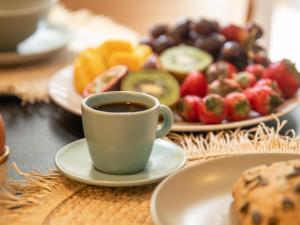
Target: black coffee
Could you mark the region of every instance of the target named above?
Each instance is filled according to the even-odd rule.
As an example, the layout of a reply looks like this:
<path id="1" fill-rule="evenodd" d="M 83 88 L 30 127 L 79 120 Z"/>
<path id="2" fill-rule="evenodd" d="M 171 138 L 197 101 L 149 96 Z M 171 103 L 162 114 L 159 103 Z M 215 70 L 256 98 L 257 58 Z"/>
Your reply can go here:
<path id="1" fill-rule="evenodd" d="M 121 113 L 124 112 L 137 112 L 142 111 L 147 109 L 149 108 L 145 105 L 139 103 L 131 102 L 118 102 L 114 103 L 111 103 L 99 105 L 93 106 L 92 108 L 96 110 L 107 112 Z"/>

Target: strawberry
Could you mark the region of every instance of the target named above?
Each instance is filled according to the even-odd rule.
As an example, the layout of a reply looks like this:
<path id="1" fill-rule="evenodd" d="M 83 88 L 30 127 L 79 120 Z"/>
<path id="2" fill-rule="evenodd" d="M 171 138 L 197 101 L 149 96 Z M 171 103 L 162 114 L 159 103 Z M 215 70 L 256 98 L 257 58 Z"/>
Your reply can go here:
<path id="1" fill-rule="evenodd" d="M 290 60 L 284 59 L 283 60 L 271 64 L 265 71 L 263 77 L 265 78 L 269 78 L 273 80 L 277 81 L 278 84 L 283 93 L 283 96 L 286 98 L 293 97 L 296 93 L 298 89 L 300 86 L 300 75 L 296 68 L 294 62 L 293 64 Z"/>
<path id="2" fill-rule="evenodd" d="M 226 37 L 226 39 L 239 42 L 239 43 L 244 44 L 247 40 L 249 36 L 248 31 L 244 28 L 240 27 L 236 25 L 231 24 L 227 26 L 226 26 L 221 29 L 221 33 Z"/>
<path id="3" fill-rule="evenodd" d="M 262 77 L 265 70 L 265 67 L 263 65 L 257 64 L 250 64 L 252 65 L 248 65 L 245 70 L 250 73 L 251 73 L 255 75 L 257 79 L 260 79 Z"/>
<path id="4" fill-rule="evenodd" d="M 216 80 L 211 83 L 208 88 L 208 93 L 212 94 L 210 93 L 218 94 L 224 97 L 228 94 L 232 92 L 239 92 L 241 91 L 241 87 L 240 86 L 235 80 L 229 79 L 225 79 L 223 80 Z"/>
<path id="5" fill-rule="evenodd" d="M 255 85 L 254 87 L 246 88 L 243 92 L 243 93 L 247 98 L 252 108 L 253 108 L 254 104 L 254 99 L 253 101 L 254 97 L 254 89 Z"/>
<path id="6" fill-rule="evenodd" d="M 236 82 L 238 82 L 243 89 L 253 86 L 256 82 L 256 78 L 253 74 L 246 71 L 238 73 L 237 73 L 234 78 Z"/>
<path id="7" fill-rule="evenodd" d="M 200 97 L 191 95 L 187 95 L 185 96 L 179 100 L 178 107 L 178 111 L 179 115 L 183 118 L 184 121 L 191 122 L 197 122 L 199 121 L 198 114 L 199 102 L 200 104 L 201 99 Z"/>
<path id="8" fill-rule="evenodd" d="M 181 96 L 190 95 L 194 95 L 198 96 L 203 97 L 207 94 L 207 84 L 206 79 L 203 73 L 199 72 L 190 72 L 183 82 L 180 89 L 180 94 Z"/>
<path id="9" fill-rule="evenodd" d="M 271 113 L 275 111 L 275 110 L 283 101 L 283 100 L 279 93 L 267 86 L 256 86 L 252 88 L 247 90 L 248 92 L 244 94 L 249 95 L 246 97 L 248 97 L 253 109 L 262 115 L 266 115 Z"/>
<path id="10" fill-rule="evenodd" d="M 278 85 L 278 83 L 274 80 L 272 80 L 267 78 L 263 78 L 265 79 L 261 79 L 254 85 L 257 86 L 268 86 L 270 87 L 281 95 L 282 95 L 282 93 Z"/>
<path id="11" fill-rule="evenodd" d="M 226 108 L 224 98 L 223 99 L 220 95 L 214 94 L 209 94 L 199 102 L 198 114 L 200 121 L 201 121 L 205 124 L 216 124 L 220 123 L 225 119 L 227 111 Z"/>
<path id="12" fill-rule="evenodd" d="M 206 71 L 206 78 L 209 84 L 215 80 L 227 78 L 232 78 L 234 73 L 238 72 L 237 71 L 237 68 L 232 64 L 225 61 L 218 61 L 218 62 L 211 64 Z"/>
<path id="13" fill-rule="evenodd" d="M 227 109 L 227 118 L 232 121 L 239 121 L 248 118 L 249 114 L 251 109 L 249 101 L 244 93 L 234 92 L 229 94 L 225 97 L 225 102 Z"/>

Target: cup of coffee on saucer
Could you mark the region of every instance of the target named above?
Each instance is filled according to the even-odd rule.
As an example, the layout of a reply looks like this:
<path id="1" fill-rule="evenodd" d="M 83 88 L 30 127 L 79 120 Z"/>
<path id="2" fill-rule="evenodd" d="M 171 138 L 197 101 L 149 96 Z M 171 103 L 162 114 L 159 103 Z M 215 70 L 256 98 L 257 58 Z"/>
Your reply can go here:
<path id="1" fill-rule="evenodd" d="M 91 158 L 96 169 L 105 173 L 114 174 L 133 174 L 144 170 L 150 156 L 155 139 L 163 137 L 170 131 L 173 121 L 173 115 L 171 110 L 166 106 L 160 104 L 158 99 L 146 94 L 135 92 L 116 91 L 97 94 L 88 97 L 82 101 L 82 117 L 84 132 Z M 158 121 L 161 114 L 163 118 L 163 122 L 161 128 L 157 129 Z"/>
<path id="2" fill-rule="evenodd" d="M 1 32 L 0 39 L 0 51 L 4 52 L 8 51 L 12 51 L 16 49 L 17 45 L 24 40 L 34 33 L 37 28 L 38 24 L 46 15 L 51 6 L 57 1 L 55 0 L 6 0 L 0 0 L 0 28 Z"/>
<path id="3" fill-rule="evenodd" d="M 170 109 L 166 106 L 160 104 L 158 99 L 147 94 L 135 92 L 116 91 L 114 92 L 105 92 L 89 96 L 81 101 L 82 119 L 85 138 L 73 142 L 63 147 L 56 153 L 55 162 L 58 169 L 66 176 L 77 181 L 92 185 L 116 187 L 135 186 L 148 184 L 157 182 L 169 175 L 175 172 L 184 166 L 186 162 L 186 155 L 181 147 L 170 141 L 162 139 L 171 129 L 173 121 L 173 115 Z M 164 120 L 159 122 L 160 115 Z"/>

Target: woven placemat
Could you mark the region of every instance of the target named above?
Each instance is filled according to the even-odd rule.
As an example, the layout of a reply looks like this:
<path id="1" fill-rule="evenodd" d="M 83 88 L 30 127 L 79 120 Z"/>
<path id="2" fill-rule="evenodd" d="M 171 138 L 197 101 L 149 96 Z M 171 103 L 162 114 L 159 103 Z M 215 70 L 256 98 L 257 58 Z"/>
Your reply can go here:
<path id="1" fill-rule="evenodd" d="M 18 172 L 24 177 L 24 181 L 12 181 L 8 182 L 7 187 L 0 192 L 0 225 L 8 224 L 12 225 L 19 224 L 38 225 L 42 224 L 65 225 L 90 224 L 121 225 L 148 225 L 152 224 L 149 208 L 149 203 L 151 195 L 156 185 L 155 184 L 146 186 L 125 188 L 117 188 L 99 187 L 82 184 L 71 180 L 65 177 L 57 171 L 52 171 L 46 175 L 35 172 L 27 173 L 23 173 L 15 166 Z M 267 127 L 261 124 L 258 127 L 248 131 L 240 130 L 228 132 L 210 133 L 206 135 L 182 134 L 170 134 L 167 138 L 182 146 L 188 157 L 187 167 L 196 162 L 227 155 L 258 152 L 271 152 L 300 153 L 300 138 L 295 136 L 295 133 L 291 131 L 288 136 L 281 136 L 279 132 L 286 122 L 278 123 L 277 129 Z"/>
<path id="2" fill-rule="evenodd" d="M 31 103 L 49 100 L 48 91 L 48 85 L 49 81 L 56 71 L 73 62 L 75 56 L 79 51 L 91 46 L 96 46 L 108 39 L 112 38 L 119 39 L 121 38 L 133 42 L 137 42 L 138 38 L 138 34 L 134 31 L 113 21 L 105 16 L 95 15 L 84 9 L 72 12 L 66 9 L 61 5 L 58 4 L 51 10 L 48 19 L 50 23 L 59 24 L 68 28 L 72 34 L 72 38 L 66 49 L 45 60 L 30 64 L 11 67 L 4 67 L 0 68 L 0 95 L 11 95 L 19 97 L 23 103 Z"/>

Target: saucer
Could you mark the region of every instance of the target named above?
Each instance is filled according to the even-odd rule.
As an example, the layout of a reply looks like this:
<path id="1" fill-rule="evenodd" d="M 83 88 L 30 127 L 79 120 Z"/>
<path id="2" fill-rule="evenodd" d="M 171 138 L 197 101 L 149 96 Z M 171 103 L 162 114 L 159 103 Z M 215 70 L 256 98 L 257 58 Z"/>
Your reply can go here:
<path id="1" fill-rule="evenodd" d="M 103 173 L 95 169 L 92 163 L 88 150 L 87 144 L 85 139 L 81 139 L 65 146 L 57 152 L 55 159 L 56 165 L 61 172 L 68 177 L 77 181 L 92 185 L 116 187 L 127 186 L 135 186 L 148 184 L 157 182 L 161 180 L 165 177 L 173 173 L 185 165 L 186 159 L 185 153 L 183 151 L 180 147 L 170 142 L 160 139 L 155 140 L 150 158 L 144 170 L 138 173 L 130 175 L 115 175 Z"/>
<path id="2" fill-rule="evenodd" d="M 0 51 L 0 66 L 7 66 L 26 63 L 35 61 L 43 59 L 52 55 L 63 49 L 69 41 L 71 37 L 69 30 L 63 26 L 44 22 L 40 22 L 38 26 L 37 31 L 28 38 L 22 42 L 18 45 L 15 51 L 3 52 Z"/>

